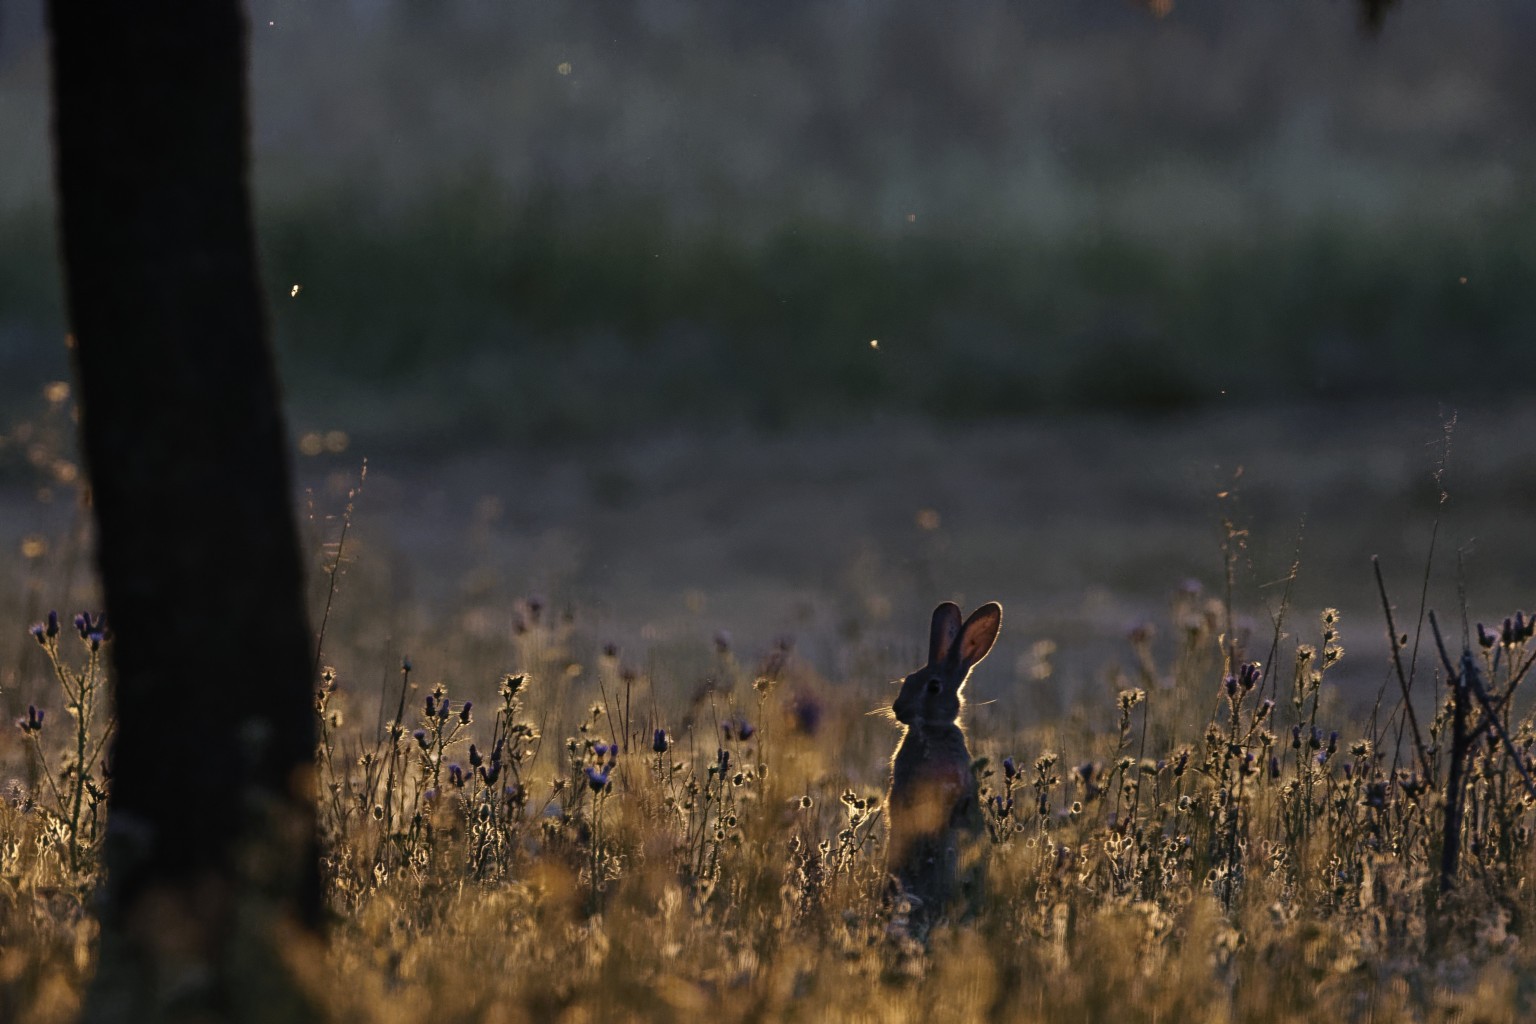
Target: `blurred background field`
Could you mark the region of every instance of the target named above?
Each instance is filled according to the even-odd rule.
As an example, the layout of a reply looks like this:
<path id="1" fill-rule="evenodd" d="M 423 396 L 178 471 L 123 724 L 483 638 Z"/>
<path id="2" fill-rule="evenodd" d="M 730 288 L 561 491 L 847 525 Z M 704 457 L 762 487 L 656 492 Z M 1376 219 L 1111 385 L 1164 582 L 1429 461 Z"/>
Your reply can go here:
<path id="1" fill-rule="evenodd" d="M 732 424 L 778 429 L 915 413 L 945 421 L 1081 410 L 1162 411 L 1231 402 L 1352 401 L 1388 393 L 1446 398 L 1519 388 L 1521 345 L 1536 324 L 1533 90 L 1526 67 L 1536 16 L 1519 0 L 1401 5 L 1378 38 L 1357 31 L 1358 7 L 1334 0 L 1287 4 L 1179 2 L 1161 19 L 1134 3 L 973 4 L 943 12 L 916 1 L 708 5 L 669 0 L 617 5 L 257 2 L 251 5 L 256 179 L 267 276 L 290 394 L 307 422 L 407 440 L 465 436 L 525 444 Z M 37 3 L 9 3 L 0 30 L 0 379 L 10 400 L 63 360 L 47 179 L 44 49 Z"/>

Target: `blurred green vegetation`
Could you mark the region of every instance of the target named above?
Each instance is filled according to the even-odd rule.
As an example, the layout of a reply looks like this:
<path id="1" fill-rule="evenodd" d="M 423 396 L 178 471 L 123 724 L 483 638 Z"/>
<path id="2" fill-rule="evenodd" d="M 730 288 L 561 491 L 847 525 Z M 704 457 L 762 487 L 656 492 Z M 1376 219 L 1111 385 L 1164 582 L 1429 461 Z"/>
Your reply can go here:
<path id="1" fill-rule="evenodd" d="M 551 439 L 600 436 L 637 428 L 745 423 L 770 428 L 912 411 L 948 420 L 1106 407 L 1145 414 L 1193 407 L 1219 398 L 1257 401 L 1421 393 L 1437 397 L 1518 387 L 1522 343 L 1535 332 L 1536 204 L 1451 223 L 1332 219 L 1280 224 L 1245 238 L 1207 237 L 1178 244 L 1123 232 L 1052 237 L 1020 231 L 950 233 L 916 224 L 901 232 L 876 232 L 802 218 L 751 238 L 723 226 L 680 226 L 664 205 L 605 192 L 536 194 L 515 203 L 485 181 L 449 189 L 386 219 L 362 199 L 329 194 L 267 210 L 261 219 L 267 283 L 290 394 L 301 408 L 328 408 L 366 432 L 402 424 Z M 0 250 L 0 303 L 15 323 L 58 330 L 60 303 L 44 216 L 28 213 L 9 218 Z"/>
<path id="2" fill-rule="evenodd" d="M 1242 240 L 1208 239 L 1179 248 L 1123 233 L 1053 238 L 1016 232 L 950 234 L 918 227 L 892 235 L 802 219 L 755 238 L 675 225 L 663 206 L 603 195 L 542 195 L 512 206 L 489 185 L 453 190 L 381 229 L 363 206 L 329 201 L 270 213 L 264 231 L 269 283 L 276 294 L 300 283 L 299 296 L 277 302 L 276 322 L 292 386 L 302 401 L 311 378 L 356 381 L 439 398 L 472 426 L 498 432 L 591 435 L 649 425 L 694 425 L 743 420 L 769 427 L 874 413 L 916 411 L 946 419 L 1093 408 L 1152 412 L 1196 406 L 1221 396 L 1267 400 L 1515 386 L 1519 375 L 1489 371 L 1514 360 L 1536 326 L 1533 237 L 1536 206 L 1460 225 L 1313 221 Z"/>
<path id="3" fill-rule="evenodd" d="M 644 429 L 796 426 L 911 412 L 947 420 L 1103 408 L 1149 413 L 1217 402 L 1514 392 L 1522 343 L 1535 325 L 1536 204 L 1521 187 L 1536 159 L 1527 53 L 1536 29 L 1528 4 L 1499 0 L 1457 9 L 1407 4 L 1378 38 L 1359 33 L 1357 9 L 1326 0 L 1177 6 L 1163 19 L 1136 5 L 985 5 L 954 19 L 923 3 L 734 5 L 658 0 L 632 5 L 325 6 L 253 0 L 252 151 L 268 285 L 289 393 L 304 425 L 427 439 L 466 429 L 491 437 L 602 437 Z M 0 398 L 13 404 L 65 370 L 48 179 L 45 51 L 40 4 L 20 3 L 0 59 L 0 134 L 16 143 L 0 166 Z"/>

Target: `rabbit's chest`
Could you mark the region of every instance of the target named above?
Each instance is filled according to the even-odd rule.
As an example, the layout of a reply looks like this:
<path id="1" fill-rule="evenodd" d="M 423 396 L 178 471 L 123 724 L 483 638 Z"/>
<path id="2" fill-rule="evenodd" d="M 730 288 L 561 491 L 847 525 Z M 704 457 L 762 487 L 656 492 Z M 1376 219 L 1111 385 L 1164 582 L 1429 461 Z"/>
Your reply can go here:
<path id="1" fill-rule="evenodd" d="M 924 820 L 919 828 L 942 827 L 950 822 L 954 814 L 976 800 L 976 786 L 968 755 L 962 751 L 946 752 L 944 756 L 932 757 L 933 751 L 914 744 L 903 744 L 895 760 L 890 801 L 892 815 L 900 817 L 915 814 Z"/>

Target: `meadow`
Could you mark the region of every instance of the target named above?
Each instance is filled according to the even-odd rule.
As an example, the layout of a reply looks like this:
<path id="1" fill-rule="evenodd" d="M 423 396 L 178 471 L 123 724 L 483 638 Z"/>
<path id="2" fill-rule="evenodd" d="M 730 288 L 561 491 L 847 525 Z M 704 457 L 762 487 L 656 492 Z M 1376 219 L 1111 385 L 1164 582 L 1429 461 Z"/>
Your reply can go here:
<path id="1" fill-rule="evenodd" d="M 1528 4 L 1398 5 L 1379 40 L 1358 33 L 1353 3 L 978 5 L 956 19 L 926 3 L 730 5 L 324 5 L 252 0 L 253 184 L 271 324 L 288 401 L 317 639 L 315 779 L 330 940 L 289 949 L 293 974 L 323 1019 L 347 1021 L 1517 1021 L 1536 1005 L 1531 772 L 1536 411 L 1521 373 L 1535 321 Z M 46 43 L 40 5 L 16 2 L 0 43 L 0 638 L 0 1023 L 72 1020 L 92 969 L 101 828 L 110 809 L 110 681 L 75 444 L 49 176 Z M 921 662 L 929 610 L 942 600 L 1005 605 L 1002 639 L 970 683 L 966 718 L 986 823 L 989 897 L 976 914 L 915 945 L 883 891 L 894 681 Z M 168 734 L 188 773 L 220 771 L 222 753 Z"/>
<path id="2" fill-rule="evenodd" d="M 638 444 L 593 478 L 514 462 L 509 486 L 545 495 L 526 509 L 490 504 L 492 452 L 434 473 L 402 453 L 375 459 L 363 478 L 354 451 L 301 455 L 322 672 L 317 681 L 316 805 L 322 823 L 330 944 L 293 946 L 291 965 L 330 1020 L 1300 1020 L 1515 1020 L 1529 1011 L 1536 985 L 1530 950 L 1533 719 L 1523 683 L 1536 659 L 1535 620 L 1490 604 L 1525 586 L 1519 524 L 1455 499 L 1520 485 L 1520 443 L 1484 444 L 1528 434 L 1518 409 L 1451 427 L 1376 412 L 1351 431 L 1317 411 L 1345 468 L 1314 486 L 1351 491 L 1345 513 L 1310 495 L 1312 547 L 1257 542 L 1302 476 L 1274 463 L 1297 446 L 1274 416 L 1172 424 L 1081 421 L 897 436 L 902 451 L 934 453 L 850 482 L 873 508 L 906 486 L 901 528 L 860 520 L 866 547 L 829 554 L 812 508 L 798 545 L 837 564 L 816 589 L 788 562 L 778 577 L 740 564 L 783 527 L 781 508 L 716 519 L 713 567 L 658 528 L 656 547 L 624 565 L 552 538 L 540 515 L 574 533 L 648 529 L 674 514 L 645 481 L 694 471 L 678 445 Z M 17 720 L 0 749 L 8 776 L 0 824 L 0 1018 L 67 1021 L 90 971 L 97 842 L 111 783 L 99 762 L 111 722 L 99 621 L 47 614 L 52 593 L 88 603 L 81 535 L 69 526 L 67 447 L 25 472 L 11 466 L 7 500 L 53 526 L 13 547 L 4 697 Z M 989 897 L 974 919 L 939 929 L 926 950 L 904 937 L 883 894 L 884 799 L 897 728 L 884 713 L 893 680 L 920 664 L 928 606 L 953 591 L 958 579 L 970 604 L 999 595 L 1008 608 L 1000 648 L 976 673 L 966 714 L 988 828 Z M 1040 514 L 1042 536 L 1003 557 L 978 506 L 1017 507 L 993 488 L 966 502 L 937 476 L 997 455 L 1084 441 L 1098 430 L 1127 451 L 1079 483 L 1115 515 L 1088 521 L 1064 493 L 1045 502 L 1081 531 L 1077 544 L 1018 579 L 1014 562 L 1074 536 Z M 872 437 L 828 434 L 814 459 L 781 438 L 731 441 L 746 476 L 764 473 L 788 504 L 827 488 Z M 1248 451 L 1248 473 L 1219 472 L 1223 497 L 1179 473 L 1155 486 L 1132 469 L 1186 458 L 1204 436 Z M 1119 597 L 1064 601 L 1061 570 L 1096 544 L 1128 553 L 1103 579 Z M 1365 541 L 1327 538 L 1346 515 L 1376 523 L 1397 644 L 1391 643 Z M 193 737 L 166 737 L 187 750 L 188 771 L 218 770 Z M 1417 527 L 1393 542 L 1378 527 L 1393 506 Z M 715 498 L 759 499 L 722 472 Z M 442 526 L 474 520 L 430 539 L 409 512 Z M 1466 532 L 1480 531 L 1496 557 L 1477 558 Z M 1172 565 L 1130 557 L 1157 542 Z M 47 410 L 27 436 L 47 448 Z M 1320 589 L 1336 591 L 1345 610 L 1313 601 Z M 1437 610 L 1445 659 L 1421 601 Z M 1110 480 L 1139 495 L 1119 503 Z"/>

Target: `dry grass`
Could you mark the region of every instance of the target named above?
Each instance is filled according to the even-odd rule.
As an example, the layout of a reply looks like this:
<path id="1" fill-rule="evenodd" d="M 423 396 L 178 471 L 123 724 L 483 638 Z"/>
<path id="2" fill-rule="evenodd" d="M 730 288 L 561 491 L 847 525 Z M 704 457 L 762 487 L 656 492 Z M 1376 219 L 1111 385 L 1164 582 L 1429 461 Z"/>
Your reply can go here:
<path id="1" fill-rule="evenodd" d="M 316 701 L 324 738 L 317 758 L 333 941 L 322 957 L 296 956 L 296 968 L 336 1020 L 764 1019 L 871 1020 L 1301 1020 L 1334 1013 L 1353 1019 L 1511 1019 L 1531 1002 L 1531 797 L 1519 776 L 1536 742 L 1532 721 L 1497 703 L 1519 761 L 1465 704 L 1470 740 L 1452 743 L 1456 687 L 1441 686 L 1425 729 L 1433 778 L 1422 775 L 1390 700 L 1372 721 L 1342 723 L 1329 714 L 1327 672 L 1344 654 L 1331 611 L 1268 671 L 1251 663 L 1222 602 L 1190 590 L 1177 600 L 1167 641 L 1135 636 L 1137 681 L 1109 706 L 1022 734 L 974 736 L 990 834 L 989 897 L 976 921 L 940 930 L 926 954 L 893 930 L 882 894 L 882 792 L 870 782 L 873 745 L 895 741 L 861 704 L 817 676 L 786 646 L 747 666 L 722 638 L 711 683 L 683 702 L 663 702 L 655 679 L 607 650 L 582 682 L 570 670 L 581 622 L 524 602 L 510 660 L 523 671 L 502 679 L 494 702 L 461 702 L 442 683 L 419 687 L 406 667 L 385 689 L 388 723 L 376 730 L 376 696 L 327 671 Z M 71 862 L 70 804 L 53 802 L 35 785 L 16 785 L 0 814 L 6 904 L 0 920 L 0 998 L 14 1019 L 67 1019 L 88 964 L 90 851 Z M 1523 617 L 1498 628 L 1471 655 L 1495 702 L 1518 691 L 1536 653 Z M 1464 812 L 1455 877 L 1441 881 L 1452 750 L 1459 751 Z M 1419 687 L 1444 681 L 1423 664 Z"/>
<path id="2" fill-rule="evenodd" d="M 1496 713 L 1450 682 L 1426 629 L 1418 654 L 1401 651 L 1426 747 L 1422 760 L 1400 702 L 1380 616 L 1358 592 L 1341 617 L 1306 612 L 1251 584 L 1239 522 L 1225 536 L 1233 587 L 1180 585 L 1155 623 L 1096 622 L 1119 650 L 1117 670 L 1081 675 L 1057 711 L 989 703 L 967 711 L 989 829 L 988 901 L 976 920 L 940 929 L 925 953 L 892 931 L 883 892 L 884 787 L 896 729 L 874 711 L 892 695 L 878 684 L 915 666 L 924 621 L 899 594 L 877 612 L 867 599 L 890 577 L 868 571 L 846 616 L 817 617 L 783 640 L 760 640 L 758 622 L 699 646 L 681 642 L 676 623 L 628 619 L 619 607 L 501 596 L 439 560 L 441 617 L 427 618 L 403 599 L 370 533 L 368 491 L 345 549 L 336 522 L 316 521 L 320 565 L 345 570 L 326 638 L 317 773 L 332 931 L 329 949 L 293 948 L 294 970 L 336 1021 L 669 1020 L 1315 1020 L 1511 1020 L 1529 1013 L 1536 987 L 1531 941 L 1532 801 L 1523 778 L 1536 737 L 1523 682 L 1536 653 L 1529 619 L 1469 631 L 1474 666 Z M 6 697 L 43 709 L 42 730 L 8 729 L 0 751 L 10 775 L 0 807 L 0 1020 L 62 1021 L 73 1015 L 92 960 L 95 832 L 91 792 L 70 764 L 109 728 L 104 713 L 73 727 L 60 688 L 92 673 L 92 628 L 50 631 L 40 597 L 67 587 L 68 538 L 21 564 L 10 614 L 42 622 L 41 644 L 18 623 L 4 649 Z M 1069 663 L 1081 632 L 1042 650 L 1028 600 L 1004 624 L 1025 641 L 982 666 L 971 688 L 982 702 L 1024 685 L 1032 699 L 1057 686 L 1044 664 Z M 934 567 L 973 546 L 983 497 L 941 507 L 952 542 L 922 556 Z M 588 530 L 618 521 L 599 497 L 562 494 L 550 509 Z M 489 523 L 465 534 L 464 557 L 490 571 L 503 556 Z M 1389 572 L 1400 631 L 1417 634 L 1417 587 Z M 641 482 L 687 469 L 643 447 L 631 469 Z M 1335 439 L 1341 464 L 1379 448 L 1373 434 Z M 813 494 L 837 461 L 778 484 Z M 1025 435 L 972 437 L 984 460 Z M 897 493 L 872 477 L 864 482 L 876 504 Z M 57 460 L 39 457 L 38 471 L 59 485 Z M 1133 530 L 1114 535 L 1116 549 L 1138 550 Z M 1460 857 L 1445 885 L 1447 834 Z M 903 435 L 901 447 L 920 463 L 924 446 Z M 1179 445 L 1210 426 L 1176 428 Z M 669 566 L 678 552 L 664 545 L 652 557 Z M 401 669 L 404 641 L 417 665 Z"/>

